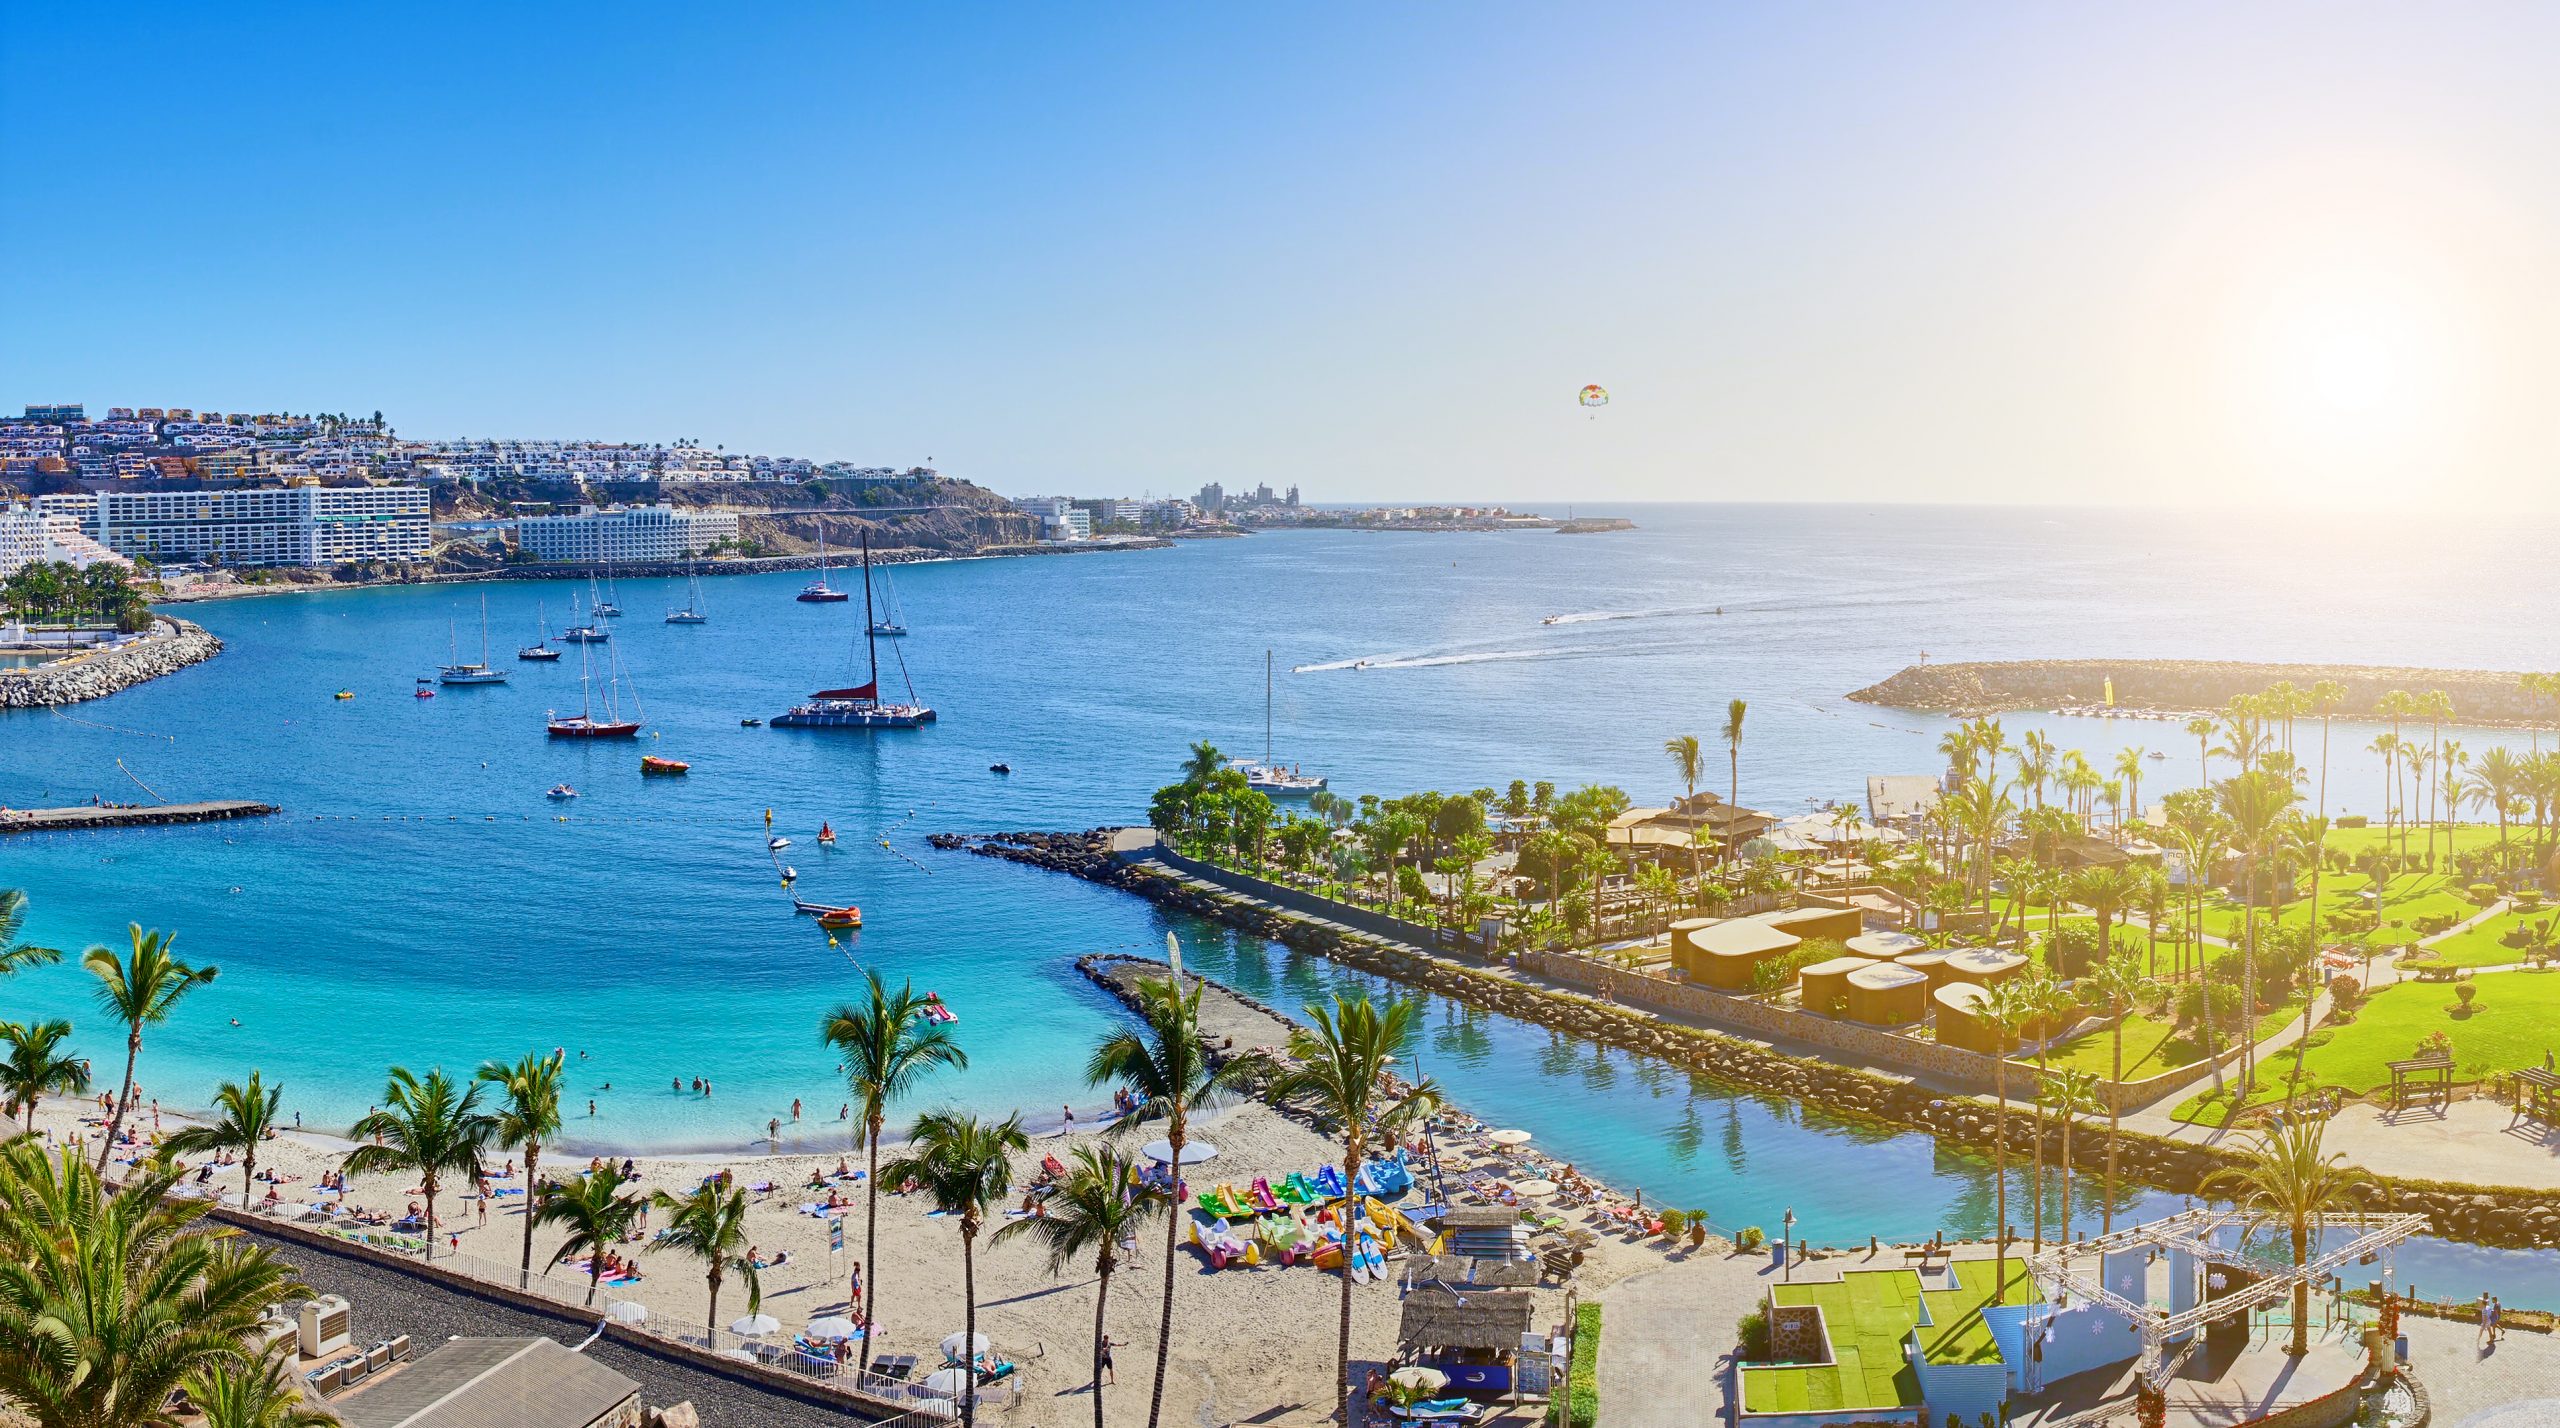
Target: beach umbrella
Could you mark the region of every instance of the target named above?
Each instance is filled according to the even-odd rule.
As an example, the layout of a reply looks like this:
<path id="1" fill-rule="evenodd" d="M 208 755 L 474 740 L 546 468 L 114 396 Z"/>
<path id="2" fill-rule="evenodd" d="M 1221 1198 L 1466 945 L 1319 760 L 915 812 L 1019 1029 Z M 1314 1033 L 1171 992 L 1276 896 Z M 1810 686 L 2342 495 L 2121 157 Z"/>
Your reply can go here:
<path id="1" fill-rule="evenodd" d="M 945 1358 L 951 1360 L 973 1359 L 989 1352 L 990 1342 L 987 1335 L 980 1333 L 972 1337 L 959 1333 L 954 1333 L 941 1340 L 940 1349 Z"/>
<path id="2" fill-rule="evenodd" d="M 1204 1162 L 1215 1157 L 1219 1153 L 1216 1145 L 1200 1140 L 1189 1140 L 1183 1148 L 1181 1163 L 1186 1165 Z M 1163 1163 L 1172 1160 L 1172 1148 L 1168 1139 L 1158 1139 L 1141 1146 L 1141 1154 L 1151 1161 Z"/>
<path id="3" fill-rule="evenodd" d="M 943 1418 L 957 1418 L 958 1410 L 954 1401 L 947 1398 L 933 1397 L 916 1401 L 913 1411 Z"/>
<path id="4" fill-rule="evenodd" d="M 1538 1179 L 1515 1183 L 1513 1188 L 1516 1194 L 1523 1196 L 1542 1197 L 1553 1195 L 1559 1187 L 1553 1180 Z"/>
<path id="5" fill-rule="evenodd" d="M 857 1328 L 850 1319 L 842 1316 L 826 1316 L 810 1321 L 803 1332 L 807 1338 L 814 1340 L 843 1340 L 855 1337 Z"/>
<path id="6" fill-rule="evenodd" d="M 934 1394 L 949 1397 L 967 1394 L 974 1389 L 974 1377 L 971 1371 L 958 1368 L 945 1368 L 928 1375 L 923 1384 L 927 1391 Z"/>
<path id="7" fill-rule="evenodd" d="M 1533 1138 L 1531 1132 L 1524 1129 L 1502 1129 L 1491 1132 L 1486 1138 L 1490 1143 L 1505 1146 L 1515 1146 L 1527 1143 Z"/>
<path id="8" fill-rule="evenodd" d="M 647 1320 L 649 1312 L 646 1306 L 635 1301 L 625 1300 L 616 1300 L 609 1303 L 605 1316 L 614 1321 L 626 1324 L 638 1324 Z"/>
<path id="9" fill-rule="evenodd" d="M 780 1321 L 772 1315 L 757 1313 L 734 1320 L 729 1326 L 731 1332 L 744 1337 L 755 1337 L 776 1332 L 780 1327 Z"/>
<path id="10" fill-rule="evenodd" d="M 1434 1392 L 1446 1387 L 1447 1377 L 1442 1371 L 1426 1366 L 1408 1366 L 1389 1375 L 1389 1381 L 1398 1387 L 1421 1392 Z"/>

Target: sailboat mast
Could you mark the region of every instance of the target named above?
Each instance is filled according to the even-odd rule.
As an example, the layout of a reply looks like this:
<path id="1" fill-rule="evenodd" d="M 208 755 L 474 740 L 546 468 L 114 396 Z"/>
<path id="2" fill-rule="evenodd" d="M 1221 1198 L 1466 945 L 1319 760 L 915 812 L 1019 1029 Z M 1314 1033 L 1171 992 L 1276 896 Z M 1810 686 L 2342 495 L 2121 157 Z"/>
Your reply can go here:
<path id="1" fill-rule="evenodd" d="M 865 608 L 865 628 L 870 680 L 877 700 L 877 678 L 876 639 L 868 539 L 868 532 L 866 528 L 861 534 L 861 545 Z"/>
<path id="2" fill-rule="evenodd" d="M 1266 753 L 1264 762 L 1266 767 L 1270 766 L 1272 758 L 1272 717 L 1273 681 L 1272 652 L 1268 647 L 1266 653 Z"/>

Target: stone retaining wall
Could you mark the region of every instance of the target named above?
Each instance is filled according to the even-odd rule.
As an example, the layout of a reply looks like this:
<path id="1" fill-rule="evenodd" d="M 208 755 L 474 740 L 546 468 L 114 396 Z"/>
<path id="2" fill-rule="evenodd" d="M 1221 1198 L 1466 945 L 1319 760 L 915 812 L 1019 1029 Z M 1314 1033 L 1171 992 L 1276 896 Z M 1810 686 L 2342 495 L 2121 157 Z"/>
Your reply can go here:
<path id="1" fill-rule="evenodd" d="M 0 670 L 0 709 L 59 706 L 100 698 L 210 658 L 222 648 L 221 641 L 192 622 L 161 616 L 150 636 L 112 651 L 77 655 L 30 669 Z"/>

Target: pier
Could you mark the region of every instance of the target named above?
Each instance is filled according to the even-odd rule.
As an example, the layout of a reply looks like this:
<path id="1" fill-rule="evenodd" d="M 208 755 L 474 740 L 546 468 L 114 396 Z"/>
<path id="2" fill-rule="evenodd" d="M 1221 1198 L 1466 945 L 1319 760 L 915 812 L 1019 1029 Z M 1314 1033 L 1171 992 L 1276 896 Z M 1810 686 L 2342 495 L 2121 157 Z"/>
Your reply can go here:
<path id="1" fill-rule="evenodd" d="M 120 806 L 110 805 L 36 809 L 0 808 L 0 834 L 174 825 L 268 816 L 280 811 L 273 805 L 245 800 L 215 800 L 199 802 Z"/>

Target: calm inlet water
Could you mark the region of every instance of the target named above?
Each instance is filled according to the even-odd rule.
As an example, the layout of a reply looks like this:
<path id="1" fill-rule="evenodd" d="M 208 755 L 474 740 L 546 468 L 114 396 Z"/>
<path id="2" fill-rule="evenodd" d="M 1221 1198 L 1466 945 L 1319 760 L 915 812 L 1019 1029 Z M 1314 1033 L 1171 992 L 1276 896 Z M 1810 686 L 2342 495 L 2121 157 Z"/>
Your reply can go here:
<path id="1" fill-rule="evenodd" d="M 211 663 L 94 705 L 0 716 L 0 804 L 256 796 L 287 810 L 264 822 L 0 841 L 0 884 L 30 891 L 37 939 L 72 947 L 121 938 L 126 921 L 179 930 L 182 951 L 224 972 L 146 1043 L 144 1083 L 169 1105 L 201 1104 L 215 1081 L 260 1066 L 311 1125 L 340 1126 L 373 1101 L 390 1063 L 456 1068 L 559 1045 L 574 1061 L 572 1136 L 580 1145 L 711 1150 L 745 1147 L 800 1097 L 809 1139 L 834 1135 L 840 1084 L 813 1028 L 867 965 L 939 992 L 958 1010 L 974 1067 L 932 1093 L 960 1104 L 1056 1114 L 1116 1009 L 1069 965 L 1084 950 L 1159 948 L 1168 923 L 1151 906 L 1068 879 L 925 847 L 925 833 L 1132 822 L 1195 736 L 1260 752 L 1265 648 L 1277 651 L 1276 753 L 1329 774 L 1342 792 L 1606 780 L 1648 800 L 1672 793 L 1664 737 L 1714 731 L 1727 698 L 1749 699 L 1742 798 L 1781 810 L 1860 795 L 1865 774 L 1933 771 L 1944 720 L 1846 703 L 1840 696 L 1915 660 L 2116 654 L 2550 668 L 2560 663 L 2532 609 L 2531 570 L 2554 532 L 2525 524 L 2480 533 L 2461 564 L 2385 525 L 2310 532 L 2297 565 L 2245 530 L 2125 513 L 1744 507 L 1626 509 L 1643 529 L 1613 536 L 1280 534 L 1123 555 L 952 563 L 896 569 L 906 667 L 943 722 L 927 731 L 867 734 L 741 728 L 853 670 L 860 607 L 797 605 L 798 574 L 706 581 L 710 625 L 663 625 L 682 582 L 623 582 L 615 644 L 651 733 L 637 749 L 548 742 L 544 711 L 576 705 L 579 662 L 515 663 L 543 605 L 556 632 L 572 586 L 511 582 L 250 599 L 189 610 L 230 645 Z M 1989 1170 L 1918 1135 L 1876 1135 L 1523 1025 L 1438 1006 L 1425 1064 L 1463 1101 L 1594 1172 L 1738 1227 L 1796 1211 L 1818 1243 L 1988 1225 Z M 1335 966 L 1176 923 L 1205 969 L 1285 1006 L 1358 980 Z M 2510 1302 L 2560 1304 L 2560 1273 L 2543 1258 L 2425 1245 L 2400 1257 L 2420 1284 L 2504 1283 Z M 2099 759 L 2131 743 L 2165 750 L 2145 798 L 2195 778 L 2194 744 L 2168 724 L 2011 716 Z M 102 1067 L 116 1050 L 68 966 L 0 986 L 0 1016 L 69 1015 Z M 475 652 L 482 593 L 509 685 L 410 697 L 456 630 Z M 867 928 L 836 943 L 791 911 L 765 852 L 767 810 L 809 897 L 860 902 Z M 2366 730 L 2338 729 L 2329 803 L 2368 809 L 2381 789 Z M 690 778 L 642 780 L 641 751 L 690 760 Z M 694 1075 L 713 1080 L 710 1099 L 669 1089 Z"/>

